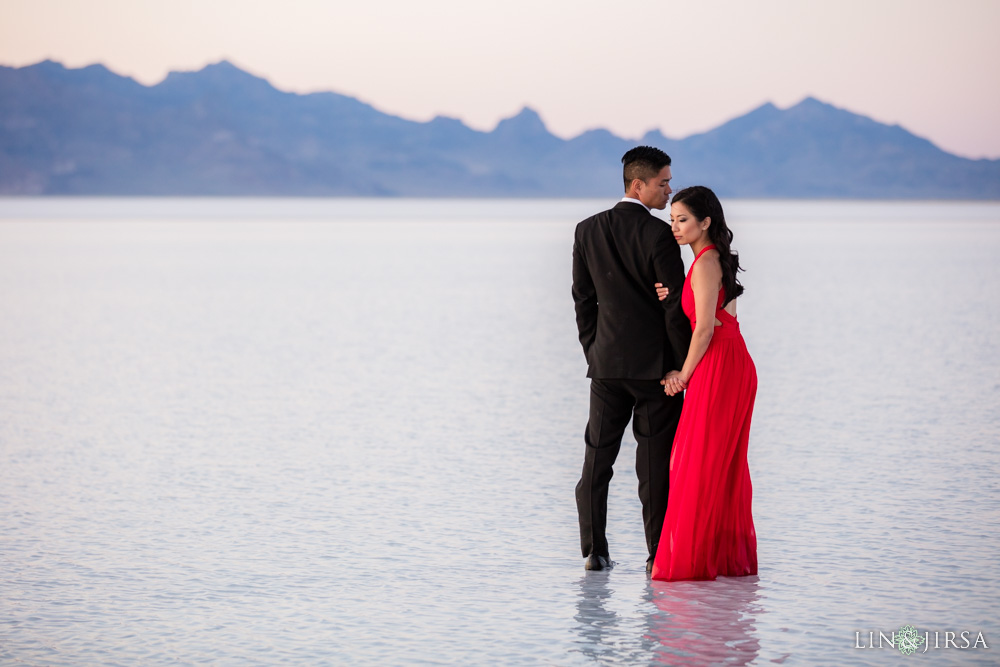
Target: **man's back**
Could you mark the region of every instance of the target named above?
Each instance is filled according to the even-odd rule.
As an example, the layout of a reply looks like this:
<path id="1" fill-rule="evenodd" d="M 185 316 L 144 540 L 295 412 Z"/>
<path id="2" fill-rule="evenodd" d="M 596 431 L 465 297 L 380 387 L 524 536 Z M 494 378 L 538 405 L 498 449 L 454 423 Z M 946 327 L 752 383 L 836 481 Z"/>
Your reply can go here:
<path id="1" fill-rule="evenodd" d="M 576 228 L 573 256 L 573 291 L 580 337 L 589 364 L 588 377 L 601 378 L 659 380 L 671 369 L 680 367 L 690 339 L 690 325 L 680 312 L 679 301 L 684 279 L 684 271 L 679 248 L 668 225 L 662 220 L 651 215 L 642 204 L 621 201 L 615 207 L 584 220 Z M 670 289 L 670 298 L 658 302 L 653 285 L 659 281 Z"/>
<path id="2" fill-rule="evenodd" d="M 669 492 L 669 465 L 671 448 L 683 404 L 681 395 L 667 396 L 660 382 L 668 370 L 680 368 L 691 338 L 691 326 L 679 308 L 684 276 L 680 252 L 667 223 L 649 214 L 651 209 L 663 210 L 670 201 L 671 157 L 656 147 L 638 146 L 626 152 L 622 158 L 625 198 L 613 208 L 581 222 L 576 229 L 573 253 L 573 292 L 580 338 L 588 361 L 590 382 L 590 415 L 584 436 L 585 446 L 584 465 L 575 492 L 580 526 L 581 550 L 587 571 L 612 568 L 606 531 L 609 483 L 625 429 L 631 421 L 636 442 L 636 473 L 648 553 L 647 572 L 651 569 L 663 526 Z M 668 299 L 659 303 L 653 284 L 661 282 L 671 291 Z"/>

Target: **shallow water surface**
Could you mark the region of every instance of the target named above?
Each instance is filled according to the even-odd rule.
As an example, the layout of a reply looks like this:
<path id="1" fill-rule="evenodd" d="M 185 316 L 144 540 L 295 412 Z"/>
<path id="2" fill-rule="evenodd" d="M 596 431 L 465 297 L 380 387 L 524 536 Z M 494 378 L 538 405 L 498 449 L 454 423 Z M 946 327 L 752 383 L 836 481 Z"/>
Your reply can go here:
<path id="1" fill-rule="evenodd" d="M 175 200 L 0 200 L 0 574 L 0 662 L 7 664 L 638 664 L 995 664 L 1000 632 L 1000 482 L 1000 315 L 989 299 L 1000 290 L 1000 204 L 724 202 L 746 270 L 738 317 L 761 379 L 749 452 L 761 570 L 757 577 L 668 584 L 647 579 L 631 434 L 626 437 L 611 490 L 609 535 L 615 570 L 586 574 L 580 558 L 573 491 L 582 461 L 588 390 L 570 296 L 570 253 L 574 222 L 612 202 L 594 202 Z M 893 648 L 854 648 L 908 623 L 928 632 L 983 632 L 990 649 L 933 649 L 906 657 Z"/>

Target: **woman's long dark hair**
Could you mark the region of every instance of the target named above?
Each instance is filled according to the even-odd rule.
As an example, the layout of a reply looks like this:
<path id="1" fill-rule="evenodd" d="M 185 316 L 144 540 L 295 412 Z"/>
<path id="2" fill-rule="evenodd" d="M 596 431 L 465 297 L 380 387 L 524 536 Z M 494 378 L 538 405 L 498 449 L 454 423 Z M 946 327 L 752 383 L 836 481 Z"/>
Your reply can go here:
<path id="1" fill-rule="evenodd" d="M 692 186 L 683 189 L 673 196 L 672 203 L 683 203 L 697 220 L 703 220 L 707 217 L 712 218 L 707 234 L 719 253 L 723 276 L 722 283 L 725 295 L 725 305 L 745 292 L 737 277 L 737 272 L 744 270 L 740 267 L 738 253 L 731 249 L 733 233 L 727 226 L 720 201 L 712 190 L 704 186 Z"/>

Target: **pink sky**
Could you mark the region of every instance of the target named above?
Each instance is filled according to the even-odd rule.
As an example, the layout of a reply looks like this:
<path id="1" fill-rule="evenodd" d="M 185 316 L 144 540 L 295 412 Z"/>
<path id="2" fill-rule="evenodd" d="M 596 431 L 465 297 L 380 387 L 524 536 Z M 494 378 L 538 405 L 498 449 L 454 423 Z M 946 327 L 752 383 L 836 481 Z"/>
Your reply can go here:
<path id="1" fill-rule="evenodd" d="M 1000 0 L 840 0 L 836 2 L 797 0 L 710 0 L 624 4 L 583 0 L 423 0 L 385 0 L 375 3 L 310 0 L 258 1 L 217 0 L 157 2 L 152 0 L 5 0 L 0 6 L 0 65 L 23 66 L 49 57 L 74 68 L 98 62 L 147 84 L 157 83 L 171 70 L 191 70 L 225 58 L 289 91 L 331 90 L 357 97 L 386 112 L 425 121 L 439 114 L 460 118 L 476 129 L 489 129 L 527 104 L 538 111 L 552 131 L 565 138 L 599 126 L 631 139 L 655 127 L 675 139 L 709 129 L 768 100 L 784 108 L 809 95 L 886 123 L 896 123 L 952 152 L 969 157 L 1000 158 L 1000 38 Z"/>

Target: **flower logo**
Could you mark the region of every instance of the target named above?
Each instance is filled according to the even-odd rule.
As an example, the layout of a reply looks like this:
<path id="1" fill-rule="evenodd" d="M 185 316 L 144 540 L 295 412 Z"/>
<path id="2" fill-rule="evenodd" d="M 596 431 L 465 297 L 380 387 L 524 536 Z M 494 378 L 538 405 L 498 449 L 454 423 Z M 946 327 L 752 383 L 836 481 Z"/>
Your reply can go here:
<path id="1" fill-rule="evenodd" d="M 918 633 L 915 627 L 911 625 L 905 625 L 898 630 L 895 635 L 896 645 L 900 652 L 904 654 L 909 655 L 915 652 L 925 640 L 924 636 Z"/>

